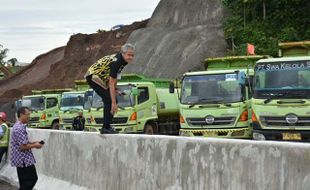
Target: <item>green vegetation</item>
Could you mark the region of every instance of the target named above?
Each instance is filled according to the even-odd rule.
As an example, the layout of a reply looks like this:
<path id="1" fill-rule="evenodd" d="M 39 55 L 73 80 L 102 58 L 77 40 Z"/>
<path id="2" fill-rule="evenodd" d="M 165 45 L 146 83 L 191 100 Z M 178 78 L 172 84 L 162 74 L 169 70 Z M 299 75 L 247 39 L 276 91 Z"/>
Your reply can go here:
<path id="1" fill-rule="evenodd" d="M 5 64 L 5 61 L 4 60 L 7 56 L 8 49 L 3 48 L 3 47 L 0 43 L 0 64 Z"/>
<path id="2" fill-rule="evenodd" d="M 7 62 L 4 60 L 7 56 L 8 51 L 9 51 L 8 49 L 3 47 L 4 46 L 0 44 L 0 64 L 4 65 L 6 64 L 10 64 L 11 66 L 15 66 L 18 61 L 16 58 L 12 58 L 7 61 Z"/>
<path id="3" fill-rule="evenodd" d="M 236 55 L 246 55 L 246 46 L 248 42 L 255 45 L 256 54 L 266 54 L 274 56 L 278 56 L 278 42 L 310 40 L 310 24 L 309 20 L 310 14 L 310 1 L 308 0 L 250 0 L 222 0 L 225 7 L 229 12 L 229 16 L 225 17 L 223 23 L 226 38 L 232 42 L 232 46 L 234 50 L 230 51 L 229 54 Z"/>

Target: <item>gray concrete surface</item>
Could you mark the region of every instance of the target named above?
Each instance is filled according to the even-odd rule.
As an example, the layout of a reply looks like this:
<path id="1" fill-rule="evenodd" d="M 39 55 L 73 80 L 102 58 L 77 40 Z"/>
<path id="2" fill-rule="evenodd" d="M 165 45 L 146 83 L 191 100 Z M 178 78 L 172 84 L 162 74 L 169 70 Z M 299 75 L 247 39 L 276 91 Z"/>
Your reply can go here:
<path id="1" fill-rule="evenodd" d="M 135 44 L 137 49 L 135 61 L 127 66 L 124 70 L 126 72 L 142 73 L 149 76 L 170 78 L 179 77 L 185 72 L 203 69 L 203 60 L 208 57 L 223 56 L 226 49 L 226 44 L 223 32 L 221 26 L 221 21 L 224 15 L 221 1 L 217 0 L 161 0 L 153 14 L 146 28 L 138 30 L 132 33 L 127 42 Z"/>
<path id="2" fill-rule="evenodd" d="M 207 189 L 218 190 L 308 190 L 310 186 L 310 145 L 298 143 L 274 142 L 260 142 L 241 140 L 204 139 L 161 136 L 127 135 L 101 135 L 93 133 L 53 131 L 47 130 L 28 130 L 32 140 L 43 140 L 47 143 L 43 149 L 34 151 L 37 162 L 37 168 L 39 175 L 39 179 L 36 189 L 41 190 L 75 189 L 82 190 L 87 189 L 110 190 L 152 190 L 156 189 L 173 190 L 186 189 L 197 190 L 203 190 Z M 0 172 L 0 178 L 4 177 L 17 184 L 15 169 L 7 165 Z"/>
<path id="3" fill-rule="evenodd" d="M 0 190 L 17 190 L 18 188 L 14 186 L 13 186 L 5 181 L 1 180 L 0 181 Z"/>

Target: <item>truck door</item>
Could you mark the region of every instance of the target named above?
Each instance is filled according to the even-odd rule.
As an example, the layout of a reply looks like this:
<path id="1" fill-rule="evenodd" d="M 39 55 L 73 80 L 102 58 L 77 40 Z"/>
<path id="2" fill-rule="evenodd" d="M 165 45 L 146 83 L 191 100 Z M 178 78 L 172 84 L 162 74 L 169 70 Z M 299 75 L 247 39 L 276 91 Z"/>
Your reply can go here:
<path id="1" fill-rule="evenodd" d="M 150 96 L 150 91 L 148 87 L 138 87 L 138 92 L 136 110 L 137 114 L 138 130 L 143 130 L 146 123 L 154 113 L 152 115 L 152 112 L 154 112 L 153 107 L 155 107 L 156 109 L 156 102 L 154 102 L 150 101 L 151 97 Z M 157 113 L 155 109 L 155 114 Z M 153 105 L 154 103 L 155 105 Z"/>
<path id="2" fill-rule="evenodd" d="M 49 122 L 53 122 L 52 121 L 53 120 L 58 117 L 58 110 L 59 112 L 58 105 L 58 99 L 56 98 L 47 98 L 46 105 L 46 110 L 47 108 L 46 115 L 47 119 L 50 120 L 52 120 Z"/>

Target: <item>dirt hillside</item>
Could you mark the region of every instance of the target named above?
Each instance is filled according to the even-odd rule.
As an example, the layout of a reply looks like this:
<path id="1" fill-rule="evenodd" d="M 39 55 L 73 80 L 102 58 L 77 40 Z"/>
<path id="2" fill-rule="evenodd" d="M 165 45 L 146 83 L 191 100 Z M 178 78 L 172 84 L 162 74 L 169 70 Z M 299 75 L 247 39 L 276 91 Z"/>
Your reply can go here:
<path id="1" fill-rule="evenodd" d="M 22 70 L 7 79 L 0 81 L 0 110 L 4 110 L 8 112 L 12 111 L 11 106 L 14 101 L 24 95 L 30 94 L 32 89 L 43 89 L 62 88 L 73 87 L 75 79 L 82 79 L 88 67 L 98 59 L 103 56 L 118 52 L 122 44 L 126 43 L 131 33 L 135 30 L 143 28 L 147 25 L 148 20 L 140 22 L 136 22 L 132 24 L 115 31 L 109 31 L 92 34 L 77 34 L 72 36 L 66 46 L 57 48 L 51 51 L 41 55 L 34 59 L 33 62 Z"/>

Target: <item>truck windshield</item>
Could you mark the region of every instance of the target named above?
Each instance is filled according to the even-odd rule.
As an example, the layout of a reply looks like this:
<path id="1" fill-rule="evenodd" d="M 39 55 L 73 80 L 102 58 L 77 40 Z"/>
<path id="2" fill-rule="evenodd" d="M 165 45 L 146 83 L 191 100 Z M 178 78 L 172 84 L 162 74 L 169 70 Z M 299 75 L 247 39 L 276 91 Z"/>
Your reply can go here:
<path id="1" fill-rule="evenodd" d="M 260 63 L 255 66 L 254 87 L 254 92 L 253 97 L 259 99 L 264 99 L 273 97 L 282 98 L 310 98 L 310 61 L 299 61 L 295 62 L 289 61 L 291 62 Z"/>
<path id="2" fill-rule="evenodd" d="M 128 85 L 119 85 L 121 86 L 117 86 L 118 90 L 118 91 L 122 92 L 126 93 L 125 94 L 121 96 L 117 94 L 116 99 L 117 97 L 118 106 L 121 107 L 129 107 L 135 104 L 135 101 L 133 97 L 130 93 L 130 86 Z M 95 92 L 93 95 L 93 99 L 92 106 L 94 108 L 100 108 L 104 106 L 104 104 L 101 97 Z"/>
<path id="3" fill-rule="evenodd" d="M 60 110 L 64 110 L 73 109 L 83 109 L 84 105 L 84 93 L 67 93 L 62 95 L 61 102 Z"/>
<path id="4" fill-rule="evenodd" d="M 31 97 L 23 98 L 21 101 L 21 106 L 29 107 L 32 111 L 41 111 L 45 109 L 45 99 L 42 95 L 42 97 Z"/>
<path id="5" fill-rule="evenodd" d="M 183 79 L 181 95 L 181 104 L 197 104 L 220 103 L 229 103 L 238 102 L 242 101 L 242 88 L 238 81 L 238 74 L 234 73 L 228 74 L 221 74 L 207 75 L 191 76 L 187 76 Z"/>

